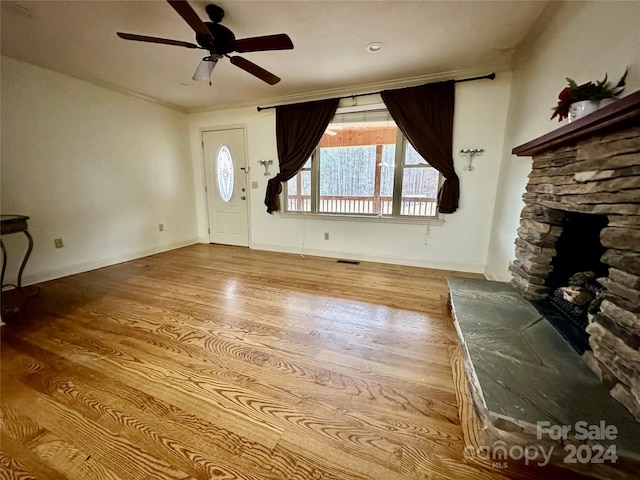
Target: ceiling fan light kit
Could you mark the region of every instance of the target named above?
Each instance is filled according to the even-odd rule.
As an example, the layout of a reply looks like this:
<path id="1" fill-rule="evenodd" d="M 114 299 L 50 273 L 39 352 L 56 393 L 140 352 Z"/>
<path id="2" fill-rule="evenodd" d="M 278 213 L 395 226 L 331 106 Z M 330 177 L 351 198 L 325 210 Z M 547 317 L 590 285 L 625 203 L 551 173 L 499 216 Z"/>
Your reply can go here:
<path id="1" fill-rule="evenodd" d="M 229 56 L 233 52 L 243 53 L 274 50 L 285 50 L 294 48 L 292 41 L 286 34 L 279 34 L 237 39 L 231 30 L 219 23 L 224 17 L 224 10 L 218 6 L 213 4 L 206 5 L 206 10 L 211 22 L 203 22 L 186 0 L 166 0 L 194 31 L 197 44 L 176 40 L 119 32 L 116 34 L 121 38 L 128 40 L 177 46 L 193 49 L 209 50 L 209 56 L 202 59 L 193 76 L 193 80 L 200 81 L 210 81 L 210 75 L 218 61 L 222 56 L 229 58 L 230 62 L 250 74 L 271 85 L 278 83 L 280 78 L 252 62 L 240 56 Z"/>
<path id="2" fill-rule="evenodd" d="M 196 70 L 192 78 L 196 81 L 210 81 L 210 77 L 213 70 L 221 56 L 208 56 L 203 58 Z"/>

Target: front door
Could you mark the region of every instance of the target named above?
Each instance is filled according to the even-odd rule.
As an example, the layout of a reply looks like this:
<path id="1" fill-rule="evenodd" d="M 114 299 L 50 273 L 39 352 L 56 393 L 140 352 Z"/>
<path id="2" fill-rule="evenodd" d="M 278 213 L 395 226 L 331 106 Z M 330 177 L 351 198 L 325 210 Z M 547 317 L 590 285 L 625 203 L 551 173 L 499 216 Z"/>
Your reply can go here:
<path id="1" fill-rule="evenodd" d="M 242 246 L 248 246 L 248 226 L 247 183 L 244 128 L 239 128 L 203 132 L 203 141 L 209 226 L 209 242 L 214 243 Z"/>

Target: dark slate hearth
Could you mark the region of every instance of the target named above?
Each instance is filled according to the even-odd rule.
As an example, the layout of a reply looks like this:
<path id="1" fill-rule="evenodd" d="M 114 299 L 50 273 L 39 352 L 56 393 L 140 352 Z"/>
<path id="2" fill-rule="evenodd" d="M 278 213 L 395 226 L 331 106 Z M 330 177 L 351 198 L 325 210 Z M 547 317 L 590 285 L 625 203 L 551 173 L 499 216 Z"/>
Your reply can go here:
<path id="1" fill-rule="evenodd" d="M 449 277 L 450 298 L 457 332 L 462 345 L 465 358 L 465 368 L 476 410 L 484 428 L 494 439 L 522 445 L 535 444 L 537 421 L 548 421 L 553 425 L 574 425 L 580 420 L 596 426 L 602 419 L 609 425 L 615 425 L 620 433 L 614 442 L 598 441 L 603 445 L 614 443 L 621 458 L 640 463 L 640 426 L 623 406 L 611 397 L 607 389 L 580 357 L 545 318 L 508 283 L 476 279 Z"/>

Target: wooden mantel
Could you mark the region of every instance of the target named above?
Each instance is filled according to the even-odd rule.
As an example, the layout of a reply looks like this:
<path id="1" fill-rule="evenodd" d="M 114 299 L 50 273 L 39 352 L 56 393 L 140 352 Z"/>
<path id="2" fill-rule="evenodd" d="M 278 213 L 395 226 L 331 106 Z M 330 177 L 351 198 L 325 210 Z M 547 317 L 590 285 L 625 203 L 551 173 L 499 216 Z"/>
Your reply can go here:
<path id="1" fill-rule="evenodd" d="M 625 125 L 637 125 L 640 121 L 640 90 L 631 94 L 604 107 L 591 114 L 576 120 L 542 136 L 514 148 L 511 153 L 518 156 L 532 156 L 567 144 L 571 144 L 589 136 L 601 133 L 614 127 L 619 128 Z"/>

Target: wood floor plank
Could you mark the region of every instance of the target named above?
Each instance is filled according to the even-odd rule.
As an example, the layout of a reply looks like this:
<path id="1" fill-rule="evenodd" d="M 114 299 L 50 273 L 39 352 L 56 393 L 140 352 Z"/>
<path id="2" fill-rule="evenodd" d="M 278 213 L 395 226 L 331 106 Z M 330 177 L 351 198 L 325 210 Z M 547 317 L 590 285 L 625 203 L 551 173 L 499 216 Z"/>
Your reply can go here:
<path id="1" fill-rule="evenodd" d="M 81 478 L 91 480 L 107 479 L 112 480 L 123 480 L 127 478 L 117 475 L 101 462 L 91 461 L 91 455 L 73 445 L 37 423 L 33 415 L 27 416 L 22 410 L 22 404 L 13 405 L 4 393 L 2 409 L 2 426 L 1 433 L 2 449 L 14 456 L 13 461 L 18 464 L 36 478 L 48 479 Z"/>
<path id="2" fill-rule="evenodd" d="M 216 352 L 228 357 L 238 352 L 246 352 L 246 356 L 240 360 L 251 359 L 251 363 L 262 364 L 267 363 L 265 359 L 270 361 L 275 358 L 273 353 L 289 354 L 283 350 L 274 349 L 263 343 L 255 344 L 247 341 L 246 337 L 234 338 L 235 342 L 228 342 L 223 338 L 217 337 L 209 330 L 197 330 L 174 325 L 167 333 L 166 325 L 161 321 L 130 320 L 127 325 L 159 335 L 178 340 L 183 344 L 194 344 L 210 350 L 214 353 L 218 350 L 223 350 Z M 438 363 L 447 377 L 448 371 L 447 361 L 439 358 Z M 103 320 L 100 328 L 107 328 L 104 323 L 105 318 L 119 323 L 119 320 L 105 314 L 101 316 Z M 391 352 L 383 357 L 378 363 L 387 363 L 387 359 L 396 356 Z M 416 363 L 416 369 L 423 365 L 422 374 L 427 366 Z M 447 350 L 442 350 L 438 357 L 443 357 Z M 295 363 L 299 361 L 301 356 L 294 356 Z M 285 341 L 283 346 L 287 347 L 291 345 Z M 363 357 L 356 352 L 348 353 Z M 308 355 L 303 358 L 307 359 L 314 355 Z M 270 354 L 266 356 L 265 352 L 269 350 Z M 407 356 L 405 361 L 409 361 Z M 377 351 L 381 349 L 376 347 Z"/>
<path id="3" fill-rule="evenodd" d="M 214 401 L 210 396 L 215 392 L 216 383 L 204 374 L 193 373 L 184 367 L 184 359 L 170 370 L 166 370 L 161 363 L 156 363 L 155 359 L 147 357 L 141 358 L 140 352 L 126 353 L 120 344 L 107 346 L 97 339 L 88 344 L 85 336 L 78 336 L 77 343 L 36 333 L 29 338 L 57 352 L 67 359 L 82 363 L 101 375 L 135 385 L 144 384 L 146 391 L 166 401 L 184 405 L 188 410 L 196 412 L 224 428 L 233 429 L 244 436 L 252 434 L 254 438 L 259 438 L 262 443 L 269 444 L 269 437 L 274 445 L 278 436 L 282 433 L 282 428 L 274 424 L 256 419 L 244 412 L 235 410 L 233 403 L 218 393 Z M 230 383 L 228 387 L 233 392 L 237 391 L 238 385 Z M 232 420 L 227 418 L 225 411 L 232 416 Z M 244 410 L 254 411 L 250 407 Z"/>
<path id="4" fill-rule="evenodd" d="M 24 382 L 40 391 L 38 387 L 45 389 L 56 389 L 48 394 L 59 403 L 78 412 L 87 418 L 93 418 L 95 422 L 107 429 L 118 432 L 118 436 L 133 444 L 140 445 L 157 458 L 162 458 L 174 467 L 198 479 L 205 479 L 223 476 L 247 480 L 260 480 L 267 472 L 260 472 L 259 465 L 251 465 L 252 470 L 257 470 L 256 474 L 243 473 L 239 468 L 240 458 L 236 455 L 231 455 L 229 449 L 218 449 L 207 441 L 193 442 L 193 432 L 184 432 L 179 424 L 173 423 L 165 416 L 159 421 L 139 411 L 125 413 L 125 404 L 121 404 L 109 391 L 93 386 L 91 390 L 99 395 L 93 394 L 84 387 L 81 382 L 42 370 Z M 171 427 L 170 433 L 166 433 L 167 427 Z"/>
<path id="5" fill-rule="evenodd" d="M 41 298 L 28 304 L 20 320 L 1 327 L 2 441 L 0 478 L 93 479 L 149 480 L 154 479 L 334 480 L 473 479 L 507 478 L 509 473 L 464 458 L 464 435 L 473 421 L 463 413 L 461 424 L 457 379 L 453 376 L 451 350 L 458 344 L 443 305 L 451 272 L 364 262 L 357 266 L 336 263 L 334 259 L 255 251 L 236 247 L 196 245 L 41 284 Z"/>
<path id="6" fill-rule="evenodd" d="M 210 403 L 222 414 L 232 415 L 234 423 L 238 416 L 246 421 L 258 421 L 262 425 L 266 424 L 274 428 L 297 430 L 302 435 L 319 434 L 343 442 L 346 448 L 353 448 L 358 450 L 372 462 L 382 461 L 389 462 L 383 458 L 399 450 L 400 446 L 379 433 L 362 427 L 360 420 L 354 419 L 347 421 L 334 415 L 333 411 L 318 412 L 323 408 L 316 404 L 313 409 L 314 413 L 298 408 L 298 398 L 284 398 L 284 394 L 271 389 L 259 388 L 257 384 L 240 385 L 236 383 L 231 389 L 214 369 L 193 363 L 173 367 L 171 374 L 167 373 L 164 379 L 184 391 L 202 398 L 208 395 Z M 132 347 L 134 340 L 111 341 L 112 348 L 110 352 L 114 360 L 105 358 L 105 341 L 109 338 L 103 334 L 100 343 L 93 341 L 99 347 L 94 353 L 104 358 L 95 358 L 94 365 L 99 362 L 109 367 L 115 367 L 122 362 L 135 363 L 137 371 L 141 372 L 144 378 L 153 378 L 160 372 L 168 372 L 165 351 L 150 353 L 153 347 L 139 343 Z M 80 336 L 80 342 L 87 345 L 84 328 L 76 327 L 74 331 Z M 140 354 L 143 350 L 147 354 L 143 360 Z M 45 338 L 37 337 L 38 342 L 45 342 Z"/>
<path id="7" fill-rule="evenodd" d="M 27 468 L 22 462 L 11 457 L 4 452 L 0 450 L 0 478 L 10 480 L 33 480 L 35 477 L 30 474 L 26 469 Z"/>
<path id="8" fill-rule="evenodd" d="M 53 398 L 71 408 L 75 408 L 85 416 L 114 431 L 120 426 L 120 435 L 126 435 L 129 441 L 138 441 L 154 450 L 161 450 L 162 458 L 173 458 L 172 465 L 181 465 L 196 478 L 209 478 L 224 472 L 232 478 L 251 478 L 255 477 L 238 471 L 238 465 L 243 464 L 247 471 L 256 472 L 257 478 L 269 478 L 269 472 L 257 461 L 246 463 L 257 451 L 270 452 L 267 448 L 204 420 L 198 416 L 184 411 L 173 405 L 159 400 L 127 385 L 92 375 L 90 370 L 50 353 L 47 356 L 55 366 L 48 367 L 22 378 L 22 383 Z M 43 350 L 32 346 L 32 350 Z M 240 458 L 244 453 L 246 458 Z"/>
<path id="9" fill-rule="evenodd" d="M 272 398 L 278 397 L 290 404 L 295 404 L 312 398 L 315 406 L 309 409 L 328 411 L 331 415 L 334 410 L 332 400 L 335 396 L 324 394 L 325 386 L 316 378 L 312 381 L 296 382 L 297 378 L 287 375 L 287 384 L 278 385 L 278 371 L 274 371 L 272 375 L 265 375 L 264 365 L 257 366 L 250 362 L 242 364 L 226 356 L 226 367 L 220 367 L 214 363 L 209 362 L 210 358 L 205 355 L 199 355 L 197 351 L 185 352 L 189 347 L 178 344 L 161 348 L 162 343 L 155 341 L 150 346 L 133 339 L 128 339 L 121 342 L 135 346 L 131 353 L 144 351 L 161 359 L 169 352 L 181 355 L 197 362 L 195 365 L 186 367 L 191 371 L 198 372 L 203 364 L 209 364 L 202 372 L 208 375 L 213 375 L 222 379 L 233 378 L 238 379 L 243 375 L 236 372 L 243 371 L 254 378 L 246 377 L 252 390 Z M 416 404 L 415 412 L 423 416 L 424 410 L 434 411 L 434 401 L 407 393 L 399 394 L 389 387 L 385 388 L 381 385 L 375 386 L 382 390 L 379 396 L 371 386 L 365 384 L 367 393 L 371 401 L 359 397 L 349 404 L 343 402 L 340 409 L 341 413 L 349 413 L 353 422 L 366 422 L 369 428 L 379 425 L 383 436 L 402 436 L 404 422 L 398 422 L 403 416 L 396 414 L 394 419 L 389 419 L 384 423 L 369 416 L 372 411 L 379 410 L 381 415 L 383 410 L 388 411 L 392 405 L 386 404 L 384 408 L 375 408 L 380 398 L 395 398 L 395 407 L 406 409 L 406 405 Z M 441 425 L 432 422 L 434 428 L 429 432 L 432 438 Z M 451 409 L 456 410 L 455 396 L 451 394 L 452 400 L 450 404 L 445 404 Z M 413 429 L 407 436 L 416 437 L 417 429 Z M 447 415 L 441 415 L 444 422 L 448 421 Z M 119 340 L 112 337 L 111 342 L 115 344 Z M 417 419 L 408 419 L 409 422 L 417 422 Z M 295 398 L 290 397 L 284 394 L 293 394 Z M 443 438 L 452 438 L 448 435 L 444 434 Z M 76 325 L 75 331 L 82 331 Z M 226 368 L 236 368 L 235 372 Z M 104 330 L 104 323 L 99 329 Z M 353 426 L 343 427 L 353 429 Z M 65 322 L 59 321 L 60 326 Z M 218 360 L 224 360 L 218 356 Z"/>
<path id="10" fill-rule="evenodd" d="M 375 408 L 376 402 L 367 402 L 368 398 L 391 400 L 398 395 L 394 390 L 391 378 L 383 379 L 384 386 L 378 382 L 368 382 L 361 376 L 357 378 L 347 376 L 331 370 L 315 368 L 317 361 L 310 362 L 308 358 L 278 350 L 269 349 L 269 355 L 264 353 L 266 345 L 245 344 L 244 337 L 233 341 L 207 336 L 210 332 L 203 330 L 186 329 L 177 325 L 171 329 L 171 333 L 166 335 L 161 323 L 135 321 L 126 325 L 155 335 L 146 339 L 158 345 L 157 336 L 163 336 L 176 342 L 167 348 L 203 362 L 211 360 L 223 363 L 229 368 L 238 372 L 242 371 L 257 377 L 262 376 L 257 373 L 266 369 L 272 370 L 275 375 L 282 370 L 290 375 L 281 376 L 287 380 L 280 386 L 289 392 L 298 379 L 307 380 L 302 388 L 305 397 L 312 395 L 316 399 L 325 392 L 327 386 L 338 385 L 340 389 L 350 388 L 349 394 L 359 396 L 358 401 L 370 403 L 369 408 Z M 428 392 L 420 388 L 422 396 L 428 395 L 431 404 L 441 398 L 455 409 L 455 398 L 452 391 L 443 396 L 444 391 L 439 391 L 431 387 Z M 410 384 L 402 385 L 403 395 L 385 408 L 392 407 L 404 409 L 417 401 L 411 399 Z M 108 317 L 104 316 L 99 329 L 110 332 L 126 334 L 131 332 L 120 330 L 116 327 L 109 327 Z M 428 375 L 422 365 L 415 365 L 423 374 Z M 202 355 L 192 346 L 199 347 L 207 353 Z M 270 379 L 275 380 L 281 377 L 271 374 Z M 422 397 L 418 403 L 424 403 Z M 448 374 L 448 367 L 443 371 Z M 374 394 L 379 391 L 382 395 Z M 443 359 L 442 363 L 447 364 Z"/>
<path id="11" fill-rule="evenodd" d="M 401 450 L 395 450 L 388 459 L 389 461 L 386 466 L 378 462 L 366 462 L 354 452 L 336 448 L 325 440 L 307 436 L 302 436 L 294 432 L 286 432 L 274 451 L 273 463 L 275 472 L 283 478 L 300 480 L 312 478 L 327 478 L 333 480 L 360 480 L 365 479 L 374 480 L 400 480 L 404 478 L 400 471 Z"/>
<path id="12" fill-rule="evenodd" d="M 69 477 L 59 471 L 49 466 L 45 460 L 38 457 L 33 447 L 27 447 L 18 440 L 9 436 L 5 431 L 0 430 L 0 443 L 2 446 L 1 454 L 5 456 L 2 460 L 3 467 L 0 467 L 0 478 L 15 478 L 14 476 L 17 472 L 24 477 L 26 473 L 28 478 L 55 480 L 63 480 Z"/>
<path id="13" fill-rule="evenodd" d="M 10 400 L 9 405 L 24 416 L 24 410 L 28 409 L 30 418 L 68 444 L 83 452 L 90 452 L 88 456 L 83 454 L 74 456 L 71 464 L 82 466 L 95 464 L 102 465 L 116 474 L 120 479 L 143 480 L 150 476 L 158 479 L 175 480 L 186 480 L 191 478 L 186 474 L 176 469 L 161 458 L 153 456 L 140 445 L 129 442 L 127 438 L 100 425 L 93 420 L 43 394 L 34 390 L 14 385 L 11 397 L 31 398 L 31 405 L 27 406 L 17 400 Z M 51 455 L 60 456 L 65 445 L 61 443 L 46 442 L 47 449 L 52 450 Z M 82 461 L 86 458 L 93 458 L 93 462 Z M 86 468 L 81 468 L 82 473 L 86 475 Z M 38 449 L 43 448 L 39 441 Z M 33 439 L 27 443 L 36 443 Z"/>

